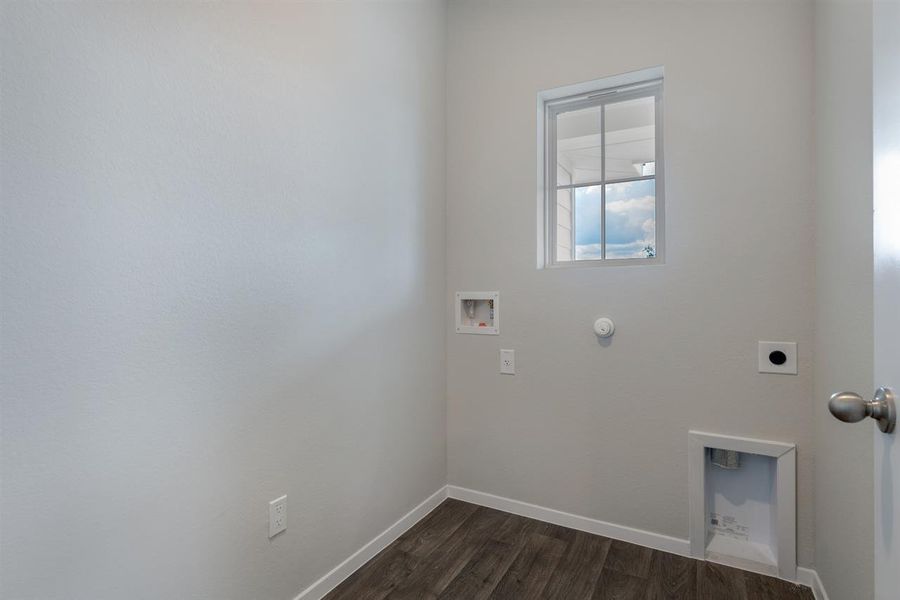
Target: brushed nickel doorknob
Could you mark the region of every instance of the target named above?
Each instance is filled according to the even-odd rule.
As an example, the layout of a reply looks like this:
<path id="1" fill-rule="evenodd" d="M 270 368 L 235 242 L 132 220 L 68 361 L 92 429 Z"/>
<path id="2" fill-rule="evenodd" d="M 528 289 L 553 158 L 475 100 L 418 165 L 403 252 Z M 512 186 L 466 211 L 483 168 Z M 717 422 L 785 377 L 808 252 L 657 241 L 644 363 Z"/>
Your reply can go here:
<path id="1" fill-rule="evenodd" d="M 844 422 L 854 423 L 862 420 L 868 416 L 876 420 L 881 431 L 885 433 L 890 433 L 894 431 L 896 420 L 896 413 L 894 393 L 890 388 L 882 387 L 876 392 L 874 400 L 868 402 L 858 394 L 851 392 L 841 392 L 832 395 L 829 402 L 829 410 L 836 418 Z"/>

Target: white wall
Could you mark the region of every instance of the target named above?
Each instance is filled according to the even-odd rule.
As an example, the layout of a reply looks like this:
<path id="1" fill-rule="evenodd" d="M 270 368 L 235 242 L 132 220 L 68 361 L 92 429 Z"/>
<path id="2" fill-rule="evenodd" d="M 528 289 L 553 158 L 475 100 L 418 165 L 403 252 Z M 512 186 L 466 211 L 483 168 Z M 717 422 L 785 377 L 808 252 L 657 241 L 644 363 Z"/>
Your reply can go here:
<path id="1" fill-rule="evenodd" d="M 816 4 L 816 131 L 817 135 L 816 252 L 816 301 L 814 407 L 816 456 L 815 483 L 816 567 L 832 600 L 865 600 L 873 598 L 873 475 L 872 422 L 850 425 L 837 421 L 827 410 L 828 397 L 836 391 L 851 390 L 866 395 L 873 393 L 872 240 L 872 3 L 868 0 L 819 0 Z"/>
<path id="2" fill-rule="evenodd" d="M 444 5 L 438 2 L 344 3 L 81 3 L 3 2 L 0 140 L 2 191 L 2 527 L 0 597 L 48 600 L 147 598 L 283 599 L 292 597 L 445 483 L 444 332 Z M 267 501 L 289 494 L 289 531 L 267 540 Z"/>
<path id="3" fill-rule="evenodd" d="M 689 428 L 798 443 L 799 561 L 810 566 L 813 556 L 812 344 L 814 303 L 813 152 L 813 14 L 810 2 L 484 2 L 457 0 L 448 5 L 448 291 L 482 289 L 501 291 L 502 331 L 499 337 L 455 335 L 448 315 L 448 458 L 450 483 L 684 539 L 688 537 L 687 432 Z M 658 65 L 665 65 L 667 262 L 666 266 L 536 270 L 536 181 L 535 98 L 539 90 Z M 757 374 L 757 340 L 796 340 L 800 350 L 799 376 Z M 590 325 L 601 314 L 614 317 L 618 329 L 609 346 L 597 342 Z M 516 349 L 517 376 L 498 375 L 498 348 Z"/>

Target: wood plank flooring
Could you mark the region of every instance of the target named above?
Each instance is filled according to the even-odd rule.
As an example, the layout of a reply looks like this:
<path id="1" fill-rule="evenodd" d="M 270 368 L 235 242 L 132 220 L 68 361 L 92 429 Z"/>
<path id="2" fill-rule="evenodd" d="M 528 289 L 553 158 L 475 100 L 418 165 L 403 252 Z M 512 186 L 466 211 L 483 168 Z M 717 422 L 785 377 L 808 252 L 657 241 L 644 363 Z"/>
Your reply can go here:
<path id="1" fill-rule="evenodd" d="M 454 500 L 450 498 L 327 595 L 325 600 L 732 600 L 814 600 L 810 589 L 772 578 L 662 552 Z"/>

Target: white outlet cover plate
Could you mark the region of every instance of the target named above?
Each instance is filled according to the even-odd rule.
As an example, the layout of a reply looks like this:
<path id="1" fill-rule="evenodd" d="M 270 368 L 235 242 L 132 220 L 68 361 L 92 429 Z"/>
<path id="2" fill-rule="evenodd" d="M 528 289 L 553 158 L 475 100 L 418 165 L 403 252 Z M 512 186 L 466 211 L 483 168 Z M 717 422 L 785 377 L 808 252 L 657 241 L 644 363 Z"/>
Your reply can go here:
<path id="1" fill-rule="evenodd" d="M 758 369 L 759 373 L 791 374 L 797 375 L 797 346 L 796 342 L 784 342 L 760 341 L 758 344 Z M 784 352 L 786 359 L 784 363 L 780 365 L 773 363 L 768 356 L 775 351 Z"/>
<path id="2" fill-rule="evenodd" d="M 287 529 L 287 496 L 285 495 L 269 502 L 269 539 Z"/>
<path id="3" fill-rule="evenodd" d="M 500 373 L 502 374 L 515 375 L 515 351 L 510 349 L 500 349 Z"/>

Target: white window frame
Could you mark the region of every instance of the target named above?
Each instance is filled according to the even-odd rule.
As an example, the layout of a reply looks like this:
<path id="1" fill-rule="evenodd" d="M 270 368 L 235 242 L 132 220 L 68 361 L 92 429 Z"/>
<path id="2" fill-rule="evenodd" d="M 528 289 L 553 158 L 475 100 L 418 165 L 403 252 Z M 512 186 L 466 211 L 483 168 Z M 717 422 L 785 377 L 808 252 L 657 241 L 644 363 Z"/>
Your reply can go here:
<path id="1" fill-rule="evenodd" d="M 663 133 L 663 71 L 661 66 L 621 75 L 545 91 L 538 94 L 538 183 L 539 195 L 538 268 L 570 268 L 600 266 L 660 265 L 665 263 L 665 209 Z M 602 150 L 602 176 L 600 181 L 572 184 L 571 189 L 595 185 L 601 185 L 601 225 L 602 259 L 574 260 L 574 239 L 572 243 L 573 261 L 556 261 L 557 235 L 557 219 L 556 118 L 559 113 L 595 106 L 599 106 L 641 97 L 655 97 L 655 175 L 605 180 L 605 146 Z M 656 231 L 656 255 L 651 258 L 605 258 L 606 246 L 605 215 L 605 184 L 655 179 Z M 572 212 L 574 216 L 574 193 L 572 199 Z M 574 237 L 574 222 L 571 229 Z"/>

